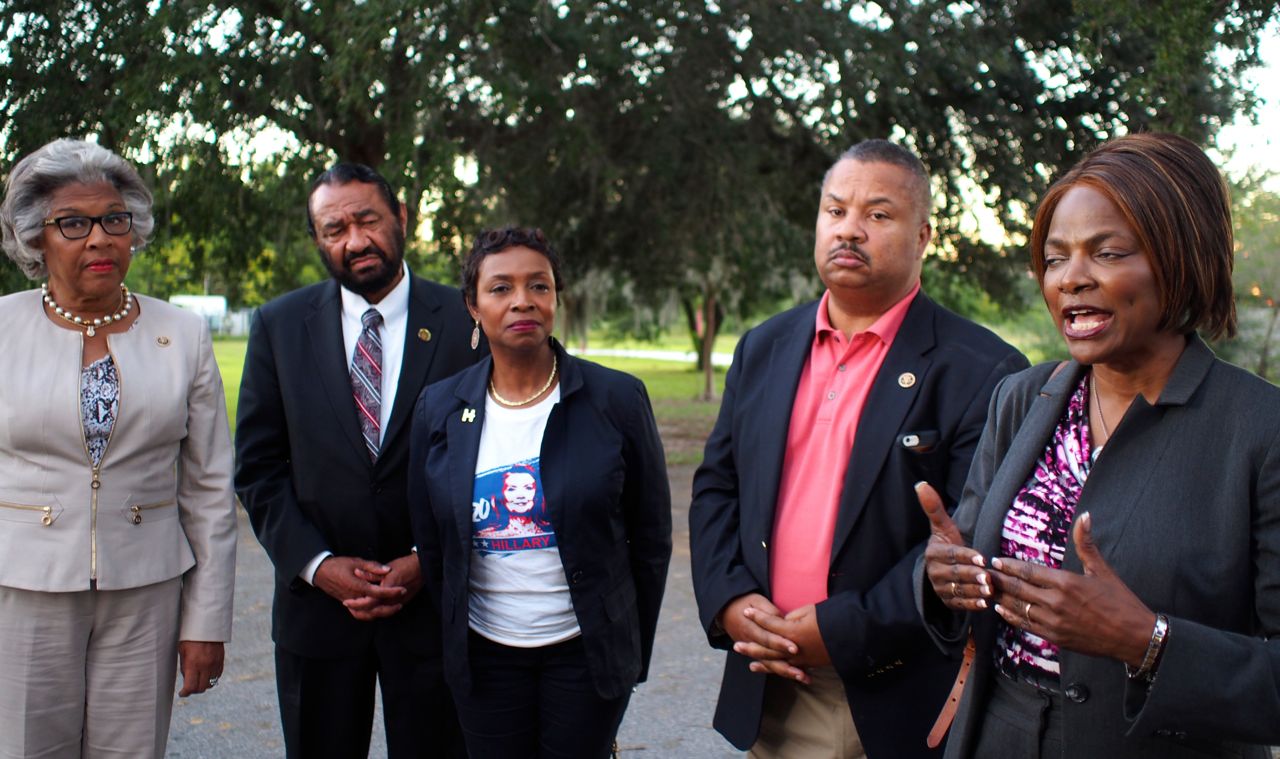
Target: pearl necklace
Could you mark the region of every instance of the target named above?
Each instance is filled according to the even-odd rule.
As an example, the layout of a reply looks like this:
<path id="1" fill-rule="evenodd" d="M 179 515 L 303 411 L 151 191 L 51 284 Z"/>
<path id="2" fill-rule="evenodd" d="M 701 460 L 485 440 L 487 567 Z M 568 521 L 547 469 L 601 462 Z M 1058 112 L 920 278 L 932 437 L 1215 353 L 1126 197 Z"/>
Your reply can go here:
<path id="1" fill-rule="evenodd" d="M 97 329 L 122 320 L 130 314 L 133 304 L 133 297 L 125 284 L 121 284 L 122 305 L 116 312 L 107 316 L 91 319 L 75 315 L 68 310 L 57 304 L 51 295 L 47 283 L 43 283 L 40 287 L 44 303 L 50 307 L 56 315 L 66 321 L 84 329 L 87 337 L 94 337 Z"/>
<path id="2" fill-rule="evenodd" d="M 506 399 L 498 393 L 491 376 L 489 388 L 491 394 L 494 399 L 504 406 L 513 407 L 525 406 L 539 397 L 550 387 L 556 376 L 558 367 L 556 355 L 553 352 L 553 366 L 550 374 L 547 380 L 541 388 L 532 395 L 525 399 L 520 401 L 512 401 Z"/>

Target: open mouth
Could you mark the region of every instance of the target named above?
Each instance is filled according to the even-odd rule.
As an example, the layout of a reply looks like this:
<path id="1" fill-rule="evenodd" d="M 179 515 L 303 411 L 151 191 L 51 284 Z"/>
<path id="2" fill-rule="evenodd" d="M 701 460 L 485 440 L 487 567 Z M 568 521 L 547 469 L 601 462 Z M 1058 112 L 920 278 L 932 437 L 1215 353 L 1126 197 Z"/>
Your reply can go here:
<path id="1" fill-rule="evenodd" d="M 1106 329 L 1113 317 L 1112 313 L 1090 307 L 1081 306 L 1064 309 L 1063 314 L 1064 333 L 1067 337 L 1076 338 L 1084 338 L 1091 337 L 1100 333 Z"/>

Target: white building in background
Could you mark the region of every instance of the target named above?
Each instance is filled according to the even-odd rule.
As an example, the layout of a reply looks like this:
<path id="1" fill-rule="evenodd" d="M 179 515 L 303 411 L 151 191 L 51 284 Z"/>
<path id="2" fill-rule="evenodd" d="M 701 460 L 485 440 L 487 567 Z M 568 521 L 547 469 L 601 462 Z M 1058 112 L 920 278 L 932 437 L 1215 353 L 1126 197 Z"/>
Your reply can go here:
<path id="1" fill-rule="evenodd" d="M 242 309 L 228 312 L 226 297 L 219 295 L 174 295 L 169 298 L 169 302 L 174 305 L 201 315 L 206 321 L 212 333 L 219 335 L 240 336 L 247 334 L 252 309 Z"/>

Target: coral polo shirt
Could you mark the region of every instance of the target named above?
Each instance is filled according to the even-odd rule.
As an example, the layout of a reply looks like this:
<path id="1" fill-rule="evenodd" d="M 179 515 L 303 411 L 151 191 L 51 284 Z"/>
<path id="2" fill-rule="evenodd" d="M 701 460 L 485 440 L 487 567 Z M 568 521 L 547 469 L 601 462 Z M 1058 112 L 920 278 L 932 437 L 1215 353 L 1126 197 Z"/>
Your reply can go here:
<path id="1" fill-rule="evenodd" d="M 808 358 L 797 387 L 790 420 L 774 522 L 770 568 L 771 600 L 785 613 L 827 599 L 833 537 L 847 468 L 859 421 L 867 396 L 920 285 L 916 286 L 866 330 L 847 337 L 832 325 L 828 316 L 829 291 L 823 295 L 817 311 L 816 330 Z"/>

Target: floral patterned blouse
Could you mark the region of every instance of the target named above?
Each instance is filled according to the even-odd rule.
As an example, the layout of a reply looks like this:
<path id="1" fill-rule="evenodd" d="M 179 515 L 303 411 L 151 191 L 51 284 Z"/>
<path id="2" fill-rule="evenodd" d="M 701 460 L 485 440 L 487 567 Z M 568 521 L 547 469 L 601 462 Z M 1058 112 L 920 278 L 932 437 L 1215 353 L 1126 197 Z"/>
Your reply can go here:
<path id="1" fill-rule="evenodd" d="M 1066 409 L 1027 482 L 1015 497 L 1003 523 L 1001 549 L 1002 555 L 1056 569 L 1061 567 L 1078 500 L 1093 463 L 1102 448 L 1092 449 L 1088 420 L 1089 376 L 1085 374 L 1069 401 Z M 1056 645 L 1024 630 L 1000 622 L 995 655 L 997 669 L 1014 679 L 1036 682 L 1056 682 L 1059 676 L 1059 651 Z"/>
<path id="2" fill-rule="evenodd" d="M 81 404 L 85 442 L 93 467 L 98 466 L 106 449 L 111 430 L 118 413 L 119 399 L 119 378 L 112 358 L 109 354 L 82 369 L 81 386 Z"/>

